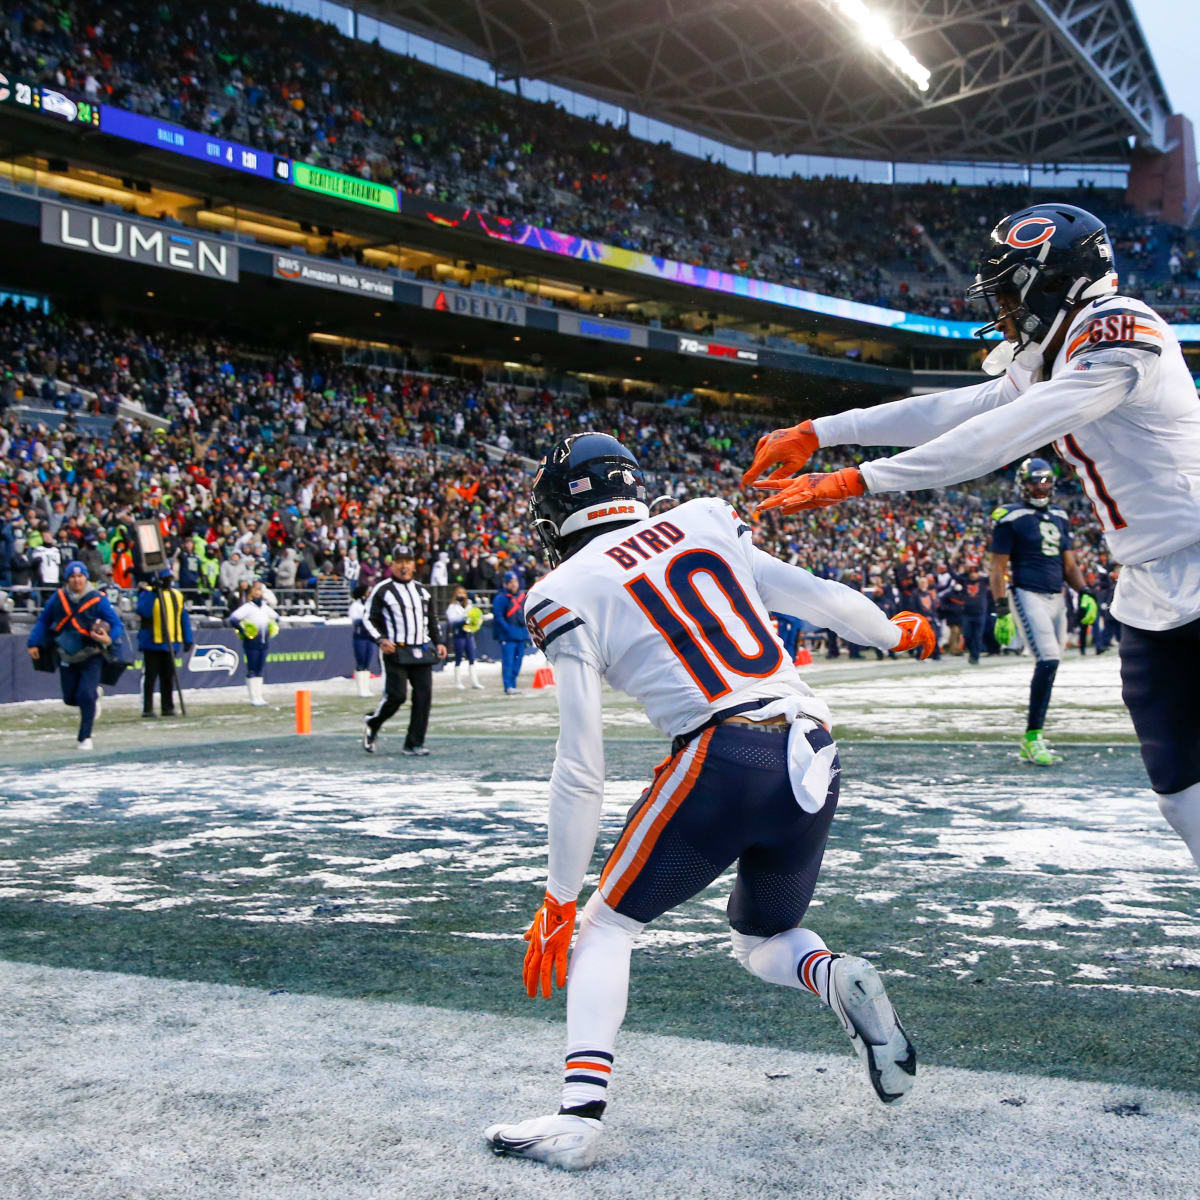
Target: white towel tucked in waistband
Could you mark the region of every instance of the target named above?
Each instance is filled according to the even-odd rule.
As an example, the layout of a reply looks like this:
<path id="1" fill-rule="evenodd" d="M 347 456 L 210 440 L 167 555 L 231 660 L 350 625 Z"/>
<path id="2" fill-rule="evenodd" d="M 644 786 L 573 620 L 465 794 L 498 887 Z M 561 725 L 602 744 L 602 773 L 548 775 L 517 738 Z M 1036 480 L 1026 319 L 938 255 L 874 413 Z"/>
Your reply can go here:
<path id="1" fill-rule="evenodd" d="M 788 771 L 793 793 L 800 807 L 806 812 L 815 813 L 823 809 L 833 776 L 837 749 L 835 742 L 815 752 L 805 735 L 810 731 L 831 722 L 831 715 L 827 706 L 815 696 L 795 695 L 773 701 L 754 711 L 738 714 L 743 719 L 758 722 L 783 715 L 792 723 L 788 733 Z"/>

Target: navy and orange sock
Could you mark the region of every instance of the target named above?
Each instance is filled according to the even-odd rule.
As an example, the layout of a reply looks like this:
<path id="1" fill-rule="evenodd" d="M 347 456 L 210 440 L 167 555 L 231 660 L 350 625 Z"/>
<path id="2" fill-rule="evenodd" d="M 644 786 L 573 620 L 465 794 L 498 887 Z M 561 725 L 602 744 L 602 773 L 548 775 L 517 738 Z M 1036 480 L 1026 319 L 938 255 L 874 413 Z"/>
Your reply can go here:
<path id="1" fill-rule="evenodd" d="M 568 1053 L 566 1060 L 560 1112 L 568 1112 L 583 1116 L 597 1116 L 603 1111 L 614 1059 L 611 1053 L 604 1051 L 581 1050 Z M 584 1109 L 591 1110 L 599 1105 L 599 1112 L 580 1111 Z"/>
<path id="2" fill-rule="evenodd" d="M 823 947 L 812 950 L 803 955 L 797 965 L 797 976 L 803 986 L 826 1003 L 829 1004 L 829 968 L 834 955 L 827 949 Z"/>

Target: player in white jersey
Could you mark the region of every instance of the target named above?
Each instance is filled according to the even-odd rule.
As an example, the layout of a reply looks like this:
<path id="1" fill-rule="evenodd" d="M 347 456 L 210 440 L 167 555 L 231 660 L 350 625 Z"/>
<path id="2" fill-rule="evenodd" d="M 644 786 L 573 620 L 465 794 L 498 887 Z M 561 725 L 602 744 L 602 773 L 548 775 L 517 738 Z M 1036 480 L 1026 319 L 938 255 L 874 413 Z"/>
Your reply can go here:
<path id="1" fill-rule="evenodd" d="M 816 419 L 763 437 L 744 482 L 753 483 L 773 464 L 781 464 L 760 486 L 777 493 L 760 506 L 790 512 L 831 504 L 868 492 L 910 491 L 967 481 L 1052 443 L 1076 472 L 1101 522 L 1109 547 L 1122 566 L 1111 613 L 1125 626 L 1121 644 L 1123 695 L 1135 725 L 1148 774 L 1163 814 L 1200 864 L 1200 691 L 1193 682 L 1200 670 L 1200 400 L 1177 341 L 1167 324 L 1145 304 L 1118 294 L 1111 245 L 1100 220 L 1070 205 L 1043 204 L 1006 217 L 994 228 L 969 295 L 987 301 L 995 319 L 979 333 L 1000 330 L 1005 337 L 983 366 L 1002 377 L 973 386 Z M 915 449 L 828 474 L 794 475 L 818 447 L 843 444 L 911 446 Z"/>
<path id="2" fill-rule="evenodd" d="M 573 1168 L 590 1165 L 595 1156 L 626 1001 L 633 939 L 646 923 L 700 892 L 736 861 L 737 875 L 728 905 L 734 956 L 748 971 L 769 982 L 812 991 L 832 1008 L 865 1064 L 872 1086 L 885 1103 L 903 1098 L 915 1074 L 915 1055 L 875 970 L 861 958 L 831 954 L 818 934 L 800 925 L 814 888 L 837 799 L 840 770 L 827 707 L 800 678 L 771 627 L 768 609 L 812 620 L 860 644 L 932 654 L 935 635 L 923 616 L 903 612 L 889 621 L 868 598 L 835 582 L 819 579 L 753 547 L 750 529 L 731 506 L 716 498 L 690 501 L 661 518 L 650 517 L 637 461 L 613 437 L 589 432 L 565 439 L 543 462 L 534 482 L 530 511 L 555 569 L 531 590 L 525 606 L 529 633 L 556 669 L 561 727 L 550 785 L 548 878 L 545 899 L 529 930 L 523 978 L 530 996 L 567 983 L 567 1054 L 559 1113 L 486 1130 L 492 1150 Z M 630 814 L 582 916 L 579 938 L 566 971 L 578 896 L 597 839 L 604 781 L 601 679 L 639 700 L 660 732 L 673 739 L 671 752 Z"/>

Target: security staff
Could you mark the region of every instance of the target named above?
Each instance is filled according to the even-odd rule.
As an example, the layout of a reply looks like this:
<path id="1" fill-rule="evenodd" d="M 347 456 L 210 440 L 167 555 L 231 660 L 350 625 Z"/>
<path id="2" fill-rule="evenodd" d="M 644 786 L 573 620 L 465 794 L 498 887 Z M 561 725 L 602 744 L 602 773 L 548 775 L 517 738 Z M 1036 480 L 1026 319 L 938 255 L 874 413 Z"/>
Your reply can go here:
<path id="1" fill-rule="evenodd" d="M 175 655 L 181 651 L 185 656 L 190 654 L 194 641 L 190 616 L 184 605 L 182 592 L 172 587 L 172 572 L 165 568 L 158 573 L 156 585 L 143 583 L 139 592 L 137 610 L 141 623 L 138 635 L 138 646 L 143 658 L 143 719 L 155 718 L 153 699 L 157 685 L 161 693 L 161 710 L 164 717 L 174 715 Z"/>
<path id="2" fill-rule="evenodd" d="M 425 756 L 429 753 L 424 744 L 432 698 L 432 672 L 434 660 L 444 660 L 447 652 L 428 590 L 414 579 L 415 559 L 409 548 L 397 547 L 393 554 L 389 576 L 374 587 L 368 597 L 363 629 L 380 650 L 385 674 L 385 690 L 375 710 L 364 718 L 363 749 L 374 754 L 378 734 L 383 725 L 405 702 L 409 683 L 412 687 L 412 706 L 403 751 L 405 755 Z"/>
<path id="3" fill-rule="evenodd" d="M 27 640 L 28 653 L 41 670 L 57 655 L 64 704 L 81 710 L 76 747 L 81 751 L 93 750 L 92 729 L 97 712 L 97 698 L 107 649 L 124 638 L 124 627 L 118 612 L 103 595 L 90 587 L 88 571 L 82 562 L 74 560 L 67 564 L 64 573 L 65 586 L 56 590 L 41 612 Z"/>

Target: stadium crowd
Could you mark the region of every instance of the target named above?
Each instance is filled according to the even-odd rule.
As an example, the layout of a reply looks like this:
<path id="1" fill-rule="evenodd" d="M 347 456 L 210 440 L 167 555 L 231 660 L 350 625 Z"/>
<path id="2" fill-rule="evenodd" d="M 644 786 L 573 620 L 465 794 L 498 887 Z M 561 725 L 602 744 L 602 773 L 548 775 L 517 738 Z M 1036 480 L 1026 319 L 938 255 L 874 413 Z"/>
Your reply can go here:
<path id="1" fill-rule="evenodd" d="M 322 580 L 369 585 L 380 578 L 398 542 L 414 548 L 420 580 L 488 592 L 512 569 L 527 587 L 548 568 L 525 514 L 532 461 L 564 433 L 590 427 L 609 431 L 636 451 L 655 494 L 675 499 L 721 494 L 747 514 L 754 498 L 741 493 L 739 478 L 757 438 L 776 423 L 768 418 L 652 406 L 611 405 L 572 395 L 346 365 L 328 352 L 248 346 L 194 333 L 149 332 L 5 305 L 0 311 L 0 583 L 22 607 L 59 585 L 63 564 L 78 557 L 102 586 L 135 587 L 138 570 L 130 531 L 135 518 L 155 517 L 166 536 L 179 586 L 195 601 L 232 608 L 255 578 L 281 591 L 316 588 Z M 952 619 L 964 574 L 985 557 L 992 504 L 1012 486 L 1000 475 L 952 492 L 867 496 L 852 505 L 782 519 L 771 513 L 755 521 L 757 542 L 784 559 L 861 587 L 887 608 L 922 606 Z M 1079 556 L 1103 593 L 1109 572 L 1094 519 L 1075 485 L 1064 478 L 1059 497 L 1072 514 Z M 832 467 L 867 456 L 835 448 L 820 452 L 820 465 Z M 56 426 L 39 419 L 38 407 L 66 414 Z M 149 424 L 130 404 L 161 420 Z"/>
<path id="2" fill-rule="evenodd" d="M 1000 214 L 1029 202 L 1029 190 L 1017 187 L 885 186 L 832 178 L 820 180 L 750 177 L 633 137 L 629 133 L 450 74 L 339 34 L 326 24 L 255 3 L 166 5 L 157 0 L 15 0 L 0 18 L 0 51 L 8 68 L 81 95 L 408 190 L 628 248 L 864 301 L 949 317 L 964 316 L 961 273 L 971 268 L 983 236 Z M 1187 284 L 1197 278 L 1196 246 L 1181 232 L 1147 221 L 1126 208 L 1117 193 L 1065 187 L 1056 195 L 1091 208 L 1108 220 L 1131 286 L 1177 319 L 1196 319 L 1197 303 Z"/>

